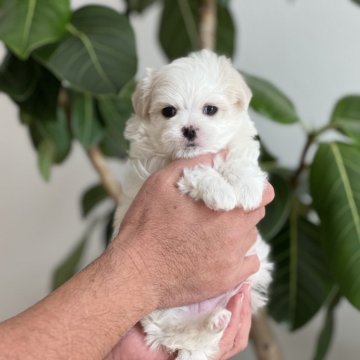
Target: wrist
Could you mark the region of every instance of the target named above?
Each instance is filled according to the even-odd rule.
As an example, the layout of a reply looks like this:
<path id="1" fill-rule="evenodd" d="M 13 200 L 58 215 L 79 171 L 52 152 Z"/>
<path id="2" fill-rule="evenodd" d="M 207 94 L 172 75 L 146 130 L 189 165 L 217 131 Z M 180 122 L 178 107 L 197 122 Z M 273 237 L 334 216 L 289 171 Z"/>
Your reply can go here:
<path id="1" fill-rule="evenodd" d="M 145 244 L 146 240 L 129 241 L 129 237 L 125 234 L 121 232 L 112 242 L 103 254 L 104 261 L 108 266 L 114 280 L 114 290 L 121 296 L 129 296 L 135 312 L 139 314 L 137 321 L 154 310 L 159 307 L 161 295 L 155 280 L 156 276 L 152 275 L 151 266 L 149 266 L 148 258 L 150 255 L 141 244 Z"/>

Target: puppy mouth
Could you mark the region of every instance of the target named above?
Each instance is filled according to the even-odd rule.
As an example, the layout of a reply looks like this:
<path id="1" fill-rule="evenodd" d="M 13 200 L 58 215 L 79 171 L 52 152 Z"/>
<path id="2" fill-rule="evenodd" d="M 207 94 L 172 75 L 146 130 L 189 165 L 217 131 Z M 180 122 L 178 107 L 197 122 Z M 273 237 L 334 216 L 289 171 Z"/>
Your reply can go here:
<path id="1" fill-rule="evenodd" d="M 197 146 L 194 142 L 190 142 L 188 143 L 187 143 L 185 147 L 188 148 L 194 148 L 198 146 L 198 144 Z"/>

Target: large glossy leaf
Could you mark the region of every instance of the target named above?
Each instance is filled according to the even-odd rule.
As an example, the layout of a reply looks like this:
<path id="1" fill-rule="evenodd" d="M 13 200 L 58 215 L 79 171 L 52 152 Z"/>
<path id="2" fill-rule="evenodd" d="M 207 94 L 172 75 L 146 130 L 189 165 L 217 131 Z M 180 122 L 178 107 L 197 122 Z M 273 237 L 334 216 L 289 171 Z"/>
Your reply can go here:
<path id="1" fill-rule="evenodd" d="M 28 98 L 22 101 L 16 101 L 21 110 L 42 121 L 51 121 L 57 118 L 57 109 L 59 92 L 61 84 L 55 76 L 52 73 L 42 66 L 38 66 L 37 70 L 37 74 L 34 74 L 34 78 L 36 75 L 36 83 L 32 93 Z"/>
<path id="2" fill-rule="evenodd" d="M 331 118 L 331 124 L 334 125 L 341 131 L 347 135 L 355 141 L 360 144 L 360 95 L 355 95 L 342 98 L 336 105 Z"/>
<path id="3" fill-rule="evenodd" d="M 9 52 L 6 56 L 0 68 L 0 90 L 8 94 L 14 101 L 23 101 L 29 98 L 34 91 L 37 83 L 39 70 L 37 65 L 34 61 L 30 59 L 26 61 L 19 60 L 18 58 Z"/>
<path id="4" fill-rule="evenodd" d="M 20 115 L 23 123 L 29 126 L 30 133 L 33 144 L 38 153 L 38 159 L 39 169 L 41 174 L 45 180 L 49 180 L 51 166 L 56 163 L 60 163 L 66 159 L 71 149 L 71 136 L 65 115 L 62 109 L 58 109 L 57 115 L 55 118 L 48 121 L 34 117 L 22 111 Z"/>
<path id="5" fill-rule="evenodd" d="M 267 206 L 265 218 L 260 222 L 259 226 L 259 230 L 264 239 L 269 241 L 282 229 L 289 216 L 291 201 L 291 191 L 288 182 L 281 176 L 277 174 L 272 174 L 269 180 L 273 187 L 276 195 L 274 201 Z"/>
<path id="6" fill-rule="evenodd" d="M 284 124 L 290 124 L 298 122 L 299 119 L 294 106 L 290 100 L 283 92 L 268 81 L 248 74 L 243 73 L 246 81 L 252 91 L 253 95 L 250 105 L 252 109 L 259 113 L 276 122 Z"/>
<path id="7" fill-rule="evenodd" d="M 126 123 L 132 112 L 131 95 L 135 87 L 135 83 L 132 80 L 121 92 L 118 96 L 112 96 L 100 97 L 98 100 L 98 105 L 100 113 L 105 124 L 106 134 L 101 144 L 101 148 L 106 155 L 109 156 L 123 158 L 127 156 L 128 142 L 123 136 Z"/>
<path id="8" fill-rule="evenodd" d="M 51 167 L 54 161 L 56 149 L 54 144 L 51 140 L 47 139 L 44 139 L 39 145 L 37 149 L 38 155 L 38 165 L 39 171 L 44 180 L 48 181 L 50 177 L 51 171 Z"/>
<path id="9" fill-rule="evenodd" d="M 100 142 L 104 135 L 104 130 L 95 110 L 95 104 L 94 100 L 91 95 L 77 92 L 72 92 L 71 97 L 71 127 L 75 138 L 79 140 L 83 147 L 87 149 L 96 144 Z"/>
<path id="10" fill-rule="evenodd" d="M 21 61 L 13 55 L 9 53 L 6 57 L 0 69 L 0 90 L 5 92 L 15 101 L 22 111 L 43 121 L 47 120 L 51 120 L 56 117 L 56 113 L 59 89 L 60 89 L 60 82 L 46 69 L 35 62 L 31 58 L 25 61 Z"/>
<path id="11" fill-rule="evenodd" d="M 81 202 L 82 214 L 85 217 L 98 205 L 104 200 L 108 198 L 108 195 L 102 185 L 98 184 L 91 187 L 84 192 L 81 198 Z"/>
<path id="12" fill-rule="evenodd" d="M 322 360 L 326 359 L 326 356 L 329 351 L 331 346 L 335 328 L 335 311 L 341 299 L 341 294 L 335 288 L 334 291 L 330 296 L 327 307 L 324 320 L 323 326 L 319 334 L 316 344 L 315 354 L 314 355 L 313 360 Z"/>
<path id="13" fill-rule="evenodd" d="M 137 63 L 134 34 L 131 25 L 126 17 L 107 7 L 90 5 L 75 11 L 67 28 L 67 36 L 57 44 L 44 47 L 36 52 L 36 56 L 61 79 L 65 80 L 76 89 L 97 95 L 104 94 L 117 94 L 125 83 L 129 81 L 136 73 Z"/>
<path id="14" fill-rule="evenodd" d="M 43 45 L 56 41 L 64 35 L 66 25 L 70 17 L 70 0 L 0 0 L 0 37 L 15 54 L 22 59 L 26 59 L 33 50 Z"/>
<path id="15" fill-rule="evenodd" d="M 360 149 L 354 146 L 336 143 L 320 145 L 311 168 L 311 192 L 315 207 L 321 220 L 322 236 L 331 267 L 342 292 L 354 306 L 360 309 L 360 195 Z"/>
<path id="16" fill-rule="evenodd" d="M 163 50 L 169 59 L 174 59 L 179 57 L 188 55 L 192 51 L 200 50 L 200 42 L 198 29 L 198 25 L 200 16 L 199 9 L 200 3 L 196 0 L 165 0 L 160 22 L 159 35 L 160 43 Z M 234 52 L 235 27 L 227 3 L 223 1 L 217 3 L 217 21 L 216 44 L 215 48 L 216 52 L 232 57 Z"/>
<path id="17" fill-rule="evenodd" d="M 273 318 L 279 322 L 283 322 L 287 324 L 291 330 L 295 330 L 299 328 L 309 321 L 318 311 L 326 299 L 330 289 L 330 282 L 328 278 L 328 270 L 324 258 L 320 242 L 319 229 L 305 219 L 299 218 L 297 213 L 293 211 L 290 220 L 278 235 L 271 240 L 272 252 L 272 257 L 275 263 L 274 279 L 271 287 L 269 309 Z"/>

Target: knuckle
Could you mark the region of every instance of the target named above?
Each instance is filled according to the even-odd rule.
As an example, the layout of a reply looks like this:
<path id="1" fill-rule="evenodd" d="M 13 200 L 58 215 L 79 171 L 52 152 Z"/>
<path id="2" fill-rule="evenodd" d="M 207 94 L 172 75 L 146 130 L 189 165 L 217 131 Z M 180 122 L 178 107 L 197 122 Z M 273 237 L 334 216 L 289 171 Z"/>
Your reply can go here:
<path id="1" fill-rule="evenodd" d="M 259 271 L 260 267 L 260 261 L 258 257 L 259 256 L 252 256 L 251 261 L 251 269 L 254 273 Z"/>
<path id="2" fill-rule="evenodd" d="M 258 211 L 258 215 L 260 219 L 260 220 L 264 218 L 266 213 L 265 207 L 263 206 L 261 207 L 256 211 Z"/>

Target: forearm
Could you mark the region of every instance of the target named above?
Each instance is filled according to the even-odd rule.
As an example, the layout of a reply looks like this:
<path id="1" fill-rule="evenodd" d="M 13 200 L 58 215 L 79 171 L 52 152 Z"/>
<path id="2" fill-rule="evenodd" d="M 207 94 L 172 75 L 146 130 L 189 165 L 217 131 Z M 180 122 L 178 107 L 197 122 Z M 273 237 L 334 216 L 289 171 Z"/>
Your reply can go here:
<path id="1" fill-rule="evenodd" d="M 120 337 L 148 312 L 152 311 L 155 305 L 143 293 L 145 286 L 143 278 L 128 253 L 120 249 L 109 248 L 103 255 L 57 290 L 31 308 L 0 325 L 0 354 L 8 359 L 82 359 L 102 359 L 111 349 Z"/>

